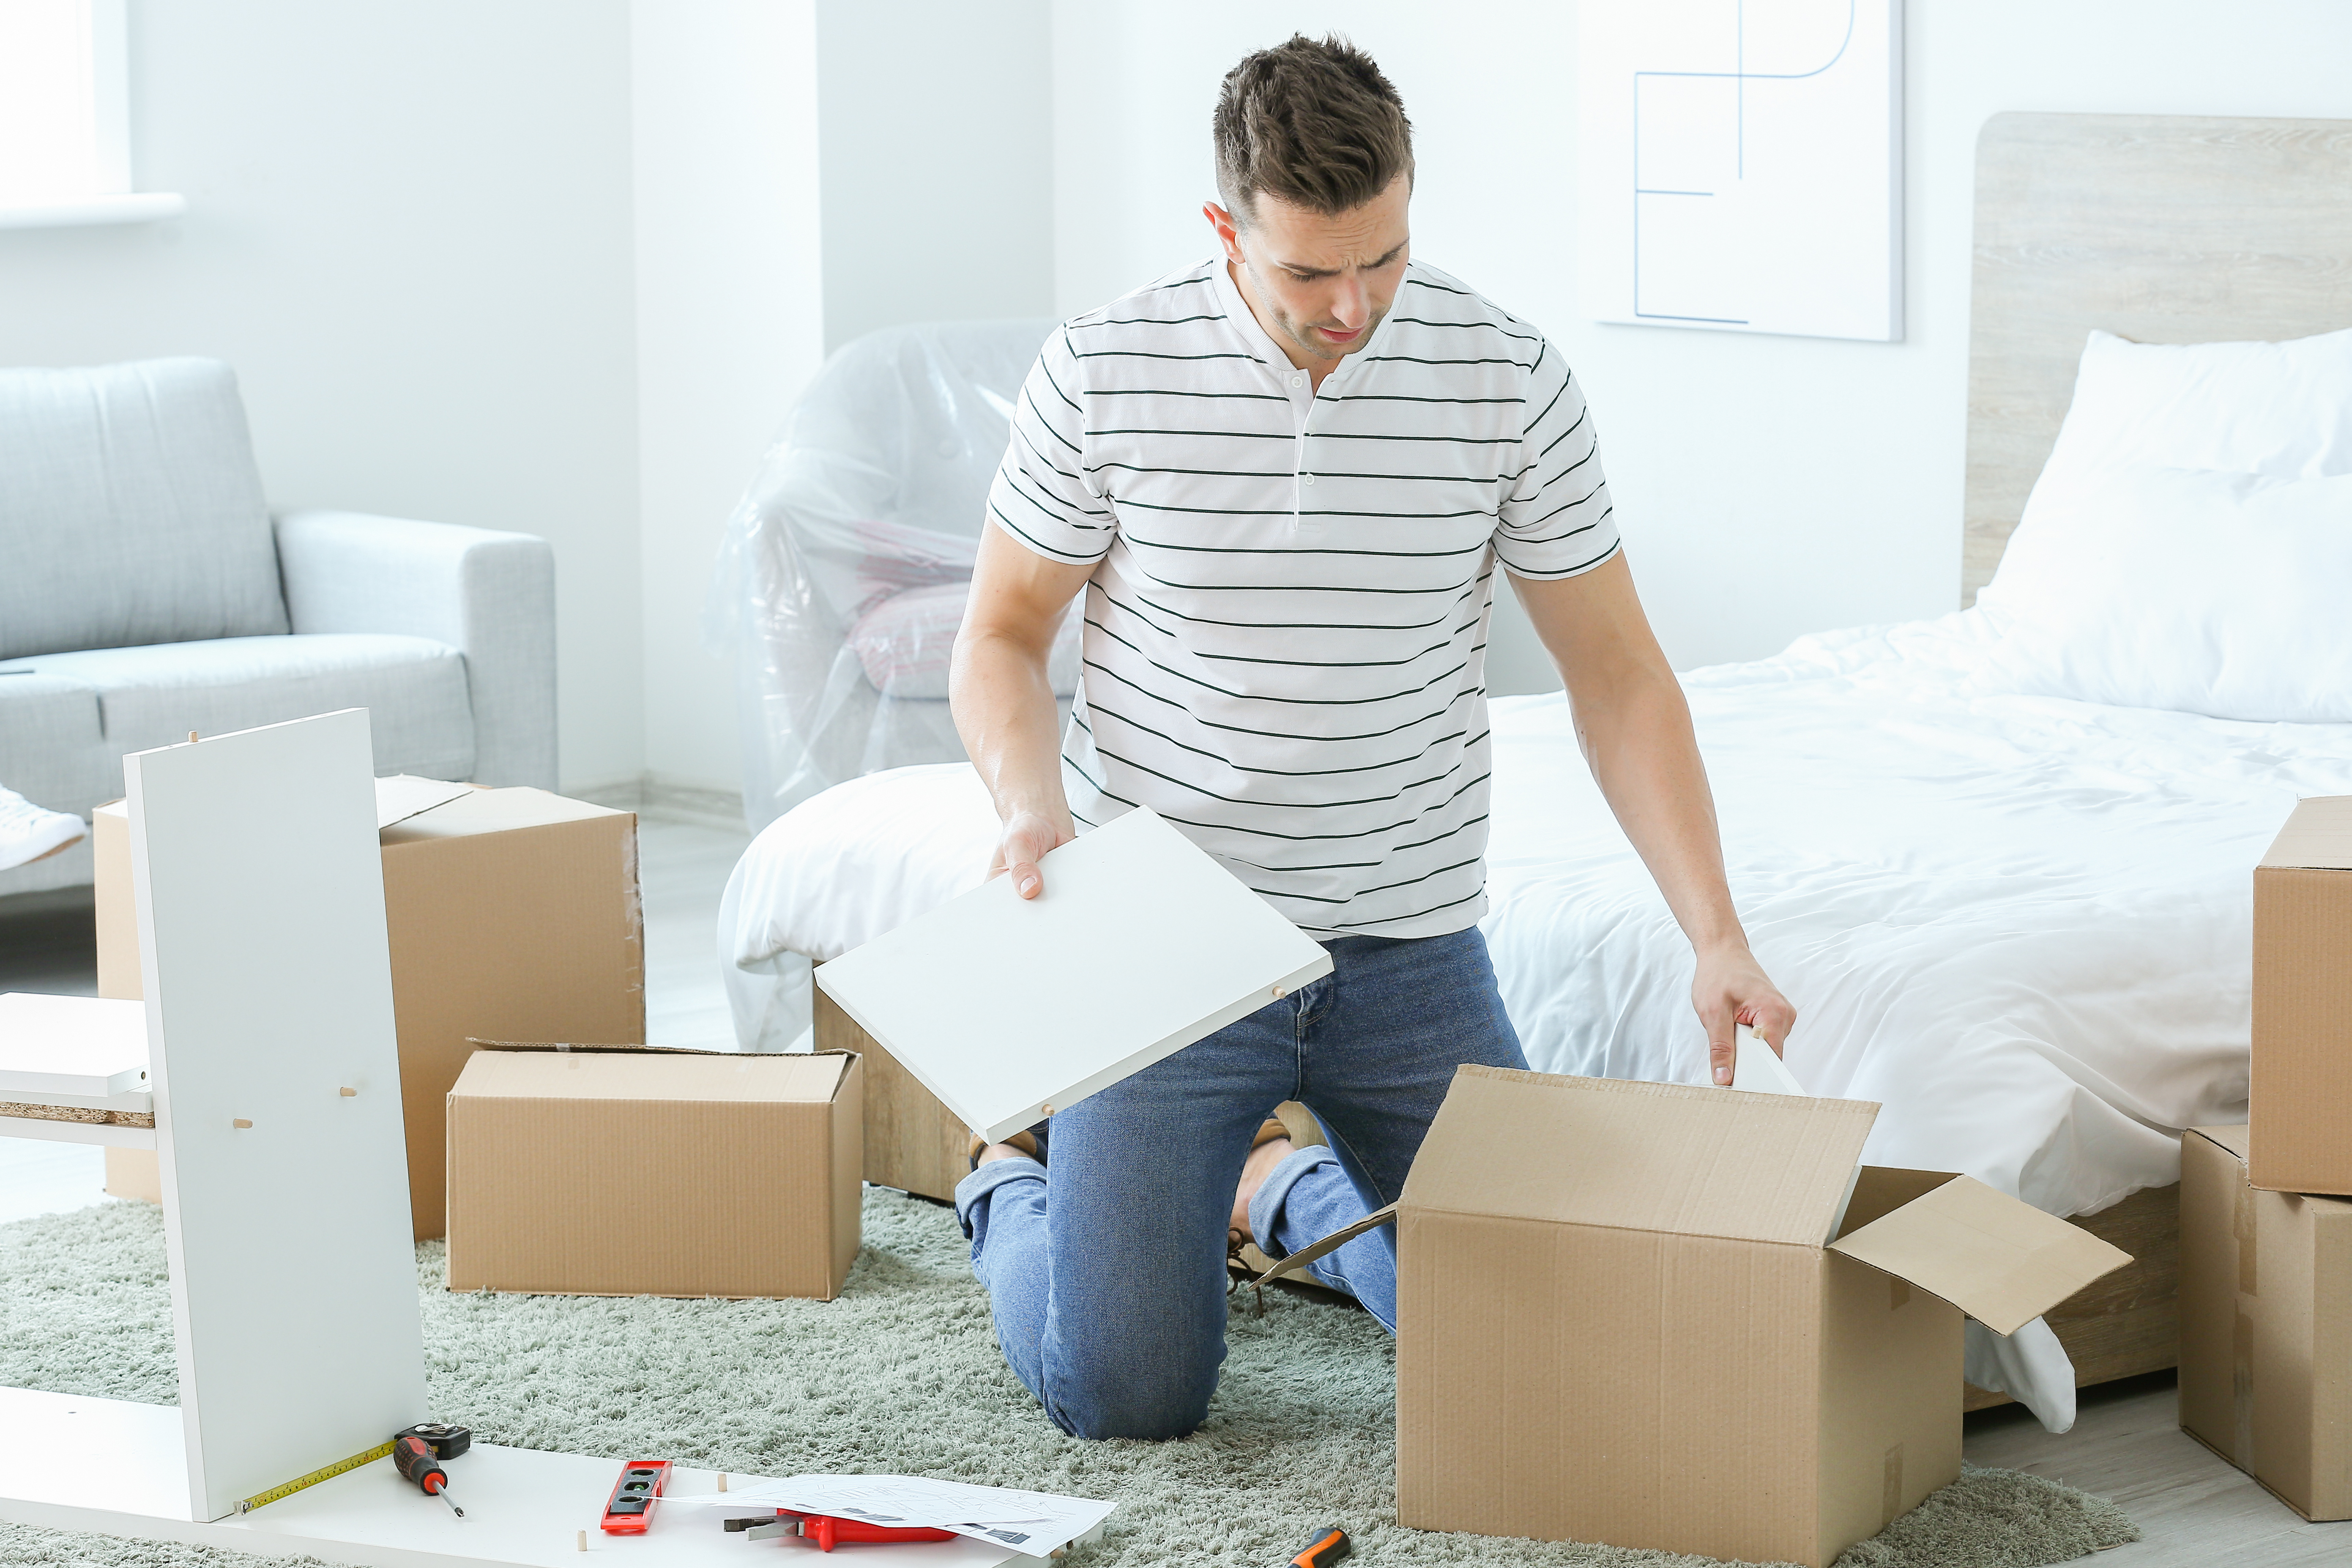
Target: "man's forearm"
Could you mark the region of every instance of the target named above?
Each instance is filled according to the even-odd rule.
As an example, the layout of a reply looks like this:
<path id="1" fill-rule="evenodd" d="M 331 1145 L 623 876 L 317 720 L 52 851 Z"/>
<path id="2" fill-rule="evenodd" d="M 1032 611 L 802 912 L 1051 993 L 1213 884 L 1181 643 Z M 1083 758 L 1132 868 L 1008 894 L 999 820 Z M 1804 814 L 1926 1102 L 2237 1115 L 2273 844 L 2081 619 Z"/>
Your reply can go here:
<path id="1" fill-rule="evenodd" d="M 1066 821 L 1067 808 L 1060 776 L 1058 719 L 1045 652 L 1003 634 L 967 631 L 955 648 L 950 676 L 950 710 L 967 752 L 1004 820 L 1024 811 Z"/>
<path id="2" fill-rule="evenodd" d="M 1746 940 L 1727 889 L 1717 821 L 1684 694 L 1669 672 L 1628 671 L 1623 689 L 1577 710 L 1578 741 L 1604 796 L 1692 944 L 1701 952 Z"/>

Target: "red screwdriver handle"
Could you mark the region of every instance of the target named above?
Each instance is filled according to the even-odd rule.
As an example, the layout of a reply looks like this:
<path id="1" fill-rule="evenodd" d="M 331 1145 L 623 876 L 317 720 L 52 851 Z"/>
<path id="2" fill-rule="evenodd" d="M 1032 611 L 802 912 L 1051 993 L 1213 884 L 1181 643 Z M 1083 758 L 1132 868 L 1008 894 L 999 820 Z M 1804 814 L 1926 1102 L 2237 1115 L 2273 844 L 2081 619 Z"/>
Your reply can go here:
<path id="1" fill-rule="evenodd" d="M 396 1468 L 402 1478 L 419 1487 L 426 1495 L 434 1495 L 447 1484 L 447 1475 L 427 1444 L 416 1436 L 407 1435 L 395 1441 L 394 1456 Z"/>

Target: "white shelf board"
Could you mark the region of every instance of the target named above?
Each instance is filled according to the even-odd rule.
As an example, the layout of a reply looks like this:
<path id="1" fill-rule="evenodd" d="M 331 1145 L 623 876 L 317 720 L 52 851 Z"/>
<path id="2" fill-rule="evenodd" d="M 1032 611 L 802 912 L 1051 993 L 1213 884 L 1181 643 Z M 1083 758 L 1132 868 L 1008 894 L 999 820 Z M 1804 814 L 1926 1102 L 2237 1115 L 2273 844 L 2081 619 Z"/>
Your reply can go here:
<path id="1" fill-rule="evenodd" d="M 1043 892 L 1024 901 L 1001 876 L 815 969 L 815 980 L 842 1008 L 967 1125 L 993 1142 L 1115 1083 L 1331 971 L 1330 955 L 1223 867 L 1148 808 L 1137 808 L 1042 857 Z"/>
<path id="2" fill-rule="evenodd" d="M 146 222 L 180 216 L 187 209 L 184 196 L 175 193 L 134 193 L 32 204 L 0 204 L 0 229 L 84 226 Z"/>
<path id="3" fill-rule="evenodd" d="M 186 1518 L 186 1468 L 178 1409 L 0 1388 L 0 1519 L 22 1524 L 205 1545 L 264 1555 L 307 1555 L 364 1568 L 581 1568 L 580 1531 L 586 1531 L 590 1561 L 655 1568 L 749 1567 L 819 1560 L 817 1547 L 796 1540 L 750 1543 L 720 1528 L 730 1510 L 722 1507 L 658 1509 L 643 1537 L 605 1536 L 596 1525 L 625 1458 L 550 1453 L 481 1444 L 448 1464 L 451 1496 L 468 1510 L 462 1520 L 399 1479 L 387 1457 L 248 1513 L 205 1522 Z M 854 1561 L 863 1568 L 991 1568 L 1023 1558 L 1001 1547 L 960 1542 L 856 1546 Z M 669 1485 L 680 1493 L 710 1491 L 718 1483 L 711 1471 L 679 1468 Z M 730 1479 L 744 1486 L 766 1478 L 738 1476 Z"/>
<path id="4" fill-rule="evenodd" d="M 149 1109 L 149 1055 L 145 1010 L 142 1001 L 28 993 L 0 993 L 0 1098 L 130 1110 L 113 1100 L 135 1094 L 140 1110 Z"/>

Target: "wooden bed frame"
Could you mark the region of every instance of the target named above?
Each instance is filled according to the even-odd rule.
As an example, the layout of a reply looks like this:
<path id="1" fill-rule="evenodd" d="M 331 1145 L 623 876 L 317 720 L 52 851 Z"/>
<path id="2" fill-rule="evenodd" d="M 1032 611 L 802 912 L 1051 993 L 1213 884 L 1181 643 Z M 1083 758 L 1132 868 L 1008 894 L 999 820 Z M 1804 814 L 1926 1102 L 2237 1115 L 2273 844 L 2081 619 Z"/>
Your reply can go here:
<path id="1" fill-rule="evenodd" d="M 2065 415 L 2084 337 L 2095 327 L 2142 342 L 2288 340 L 2352 324 L 2352 121 L 2005 113 L 1988 120 L 1978 143 L 1961 605 L 1990 580 Z M 2178 1185 L 2144 1191 L 2077 1223 L 2132 1255 L 2135 1261 L 2047 1315 L 2084 1385 L 2172 1367 L 2177 1360 Z M 943 1200 L 965 1170 L 966 1130 L 819 990 L 814 999 L 817 1047 L 856 1049 L 867 1057 L 866 1179 Z M 1969 1409 L 2006 1402 L 2008 1396 L 1970 1386 Z"/>

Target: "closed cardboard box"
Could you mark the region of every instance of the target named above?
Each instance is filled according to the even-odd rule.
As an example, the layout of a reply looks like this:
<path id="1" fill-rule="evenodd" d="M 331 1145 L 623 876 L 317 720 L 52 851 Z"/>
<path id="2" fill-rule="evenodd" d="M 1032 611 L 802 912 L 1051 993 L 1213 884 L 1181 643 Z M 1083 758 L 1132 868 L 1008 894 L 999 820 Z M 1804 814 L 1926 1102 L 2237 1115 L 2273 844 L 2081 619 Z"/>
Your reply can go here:
<path id="1" fill-rule="evenodd" d="M 445 1099 L 471 1050 L 469 1037 L 644 1041 L 643 929 L 635 816 L 525 787 L 490 789 L 395 776 L 377 781 L 378 810 L 415 1236 L 422 1239 L 445 1234 Z M 127 815 L 119 802 L 94 813 L 100 994 L 141 995 L 137 925 L 131 900 Z M 109 1190 L 120 1195 L 153 1196 L 152 1154 L 121 1150 L 137 1159 L 109 1163 Z"/>
<path id="2" fill-rule="evenodd" d="M 2259 1190 L 2249 1181 L 2247 1127 L 2191 1129 L 2182 1147 L 2179 1412 L 2182 1427 L 2256 1479 L 2309 1521 L 2352 1519 L 2352 1201 Z"/>
<path id="3" fill-rule="evenodd" d="M 2255 1188 L 2289 1193 L 2352 1194 L 2352 796 L 2301 800 L 2254 872 L 2252 1068 L 2250 1110 L 2251 1180 Z"/>
<path id="4" fill-rule="evenodd" d="M 1398 1520 L 1412 1528 L 1584 1542 L 1821 1568 L 1959 1475 L 1963 1311 L 2007 1333 L 2129 1258 L 2116 1248 L 1964 1176 L 1858 1166 L 1875 1104 L 1462 1067 L 1422 1147 L 1398 1205 Z M 1380 1216 L 1286 1259 L 1285 1272 Z"/>
<path id="5" fill-rule="evenodd" d="M 472 1056 L 447 1096 L 448 1288 L 558 1294 L 832 1298 L 839 1292 L 859 1246 L 863 1113 L 860 1058 L 845 1053 L 752 1055 L 629 1047 L 486 1045 Z"/>

